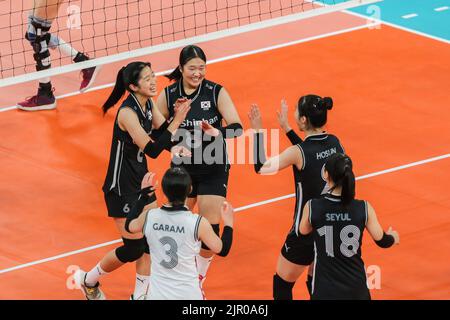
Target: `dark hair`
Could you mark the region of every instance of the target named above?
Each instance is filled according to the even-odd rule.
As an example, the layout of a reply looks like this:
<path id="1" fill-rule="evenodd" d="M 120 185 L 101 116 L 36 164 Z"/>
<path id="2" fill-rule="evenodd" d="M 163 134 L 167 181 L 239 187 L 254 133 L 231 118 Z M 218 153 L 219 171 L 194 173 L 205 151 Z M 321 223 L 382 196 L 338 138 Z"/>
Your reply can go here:
<path id="1" fill-rule="evenodd" d="M 129 86 L 132 84 L 137 86 L 140 79 L 140 75 L 142 70 L 146 67 L 150 67 L 151 69 L 151 64 L 148 62 L 130 62 L 126 67 L 122 67 L 119 71 L 117 75 L 116 82 L 113 90 L 107 100 L 102 107 L 104 114 L 119 101 L 126 91 L 132 92 Z"/>
<path id="2" fill-rule="evenodd" d="M 181 79 L 182 78 L 182 74 L 180 68 L 182 68 L 191 60 L 195 58 L 199 58 L 201 59 L 206 63 L 207 60 L 204 51 L 199 47 L 195 45 L 190 45 L 183 48 L 180 53 L 179 60 L 179 66 L 178 66 L 174 69 L 172 73 L 166 76 L 168 79 L 177 81 Z"/>
<path id="3" fill-rule="evenodd" d="M 184 168 L 178 167 L 174 167 L 167 170 L 163 177 L 162 182 L 162 188 L 164 193 L 172 205 L 184 205 L 185 201 L 191 190 L 192 181 L 190 176 Z"/>
<path id="4" fill-rule="evenodd" d="M 333 100 L 329 97 L 322 97 L 315 95 L 307 95 L 301 97 L 298 102 L 298 113 L 299 117 L 305 116 L 307 118 L 310 125 L 315 128 L 319 128 L 325 125 L 327 121 L 327 111 L 332 109 L 333 105 Z"/>
<path id="5" fill-rule="evenodd" d="M 332 155 L 327 161 L 325 165 L 325 169 L 328 173 L 330 178 L 334 183 L 334 187 L 331 188 L 330 192 L 335 188 L 339 186 L 342 187 L 342 191 L 341 198 L 342 202 L 345 206 L 349 204 L 355 197 L 355 178 L 354 174 L 352 170 L 352 162 L 350 158 L 346 155 L 341 153 L 337 153 Z"/>

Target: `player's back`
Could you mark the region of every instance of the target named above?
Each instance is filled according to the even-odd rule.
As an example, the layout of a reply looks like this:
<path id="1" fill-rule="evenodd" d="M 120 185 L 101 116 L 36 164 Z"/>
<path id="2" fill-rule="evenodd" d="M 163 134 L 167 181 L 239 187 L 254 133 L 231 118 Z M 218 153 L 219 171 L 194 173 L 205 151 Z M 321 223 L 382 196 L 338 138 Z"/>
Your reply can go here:
<path id="1" fill-rule="evenodd" d="M 368 290 L 364 263 L 361 257 L 361 249 L 363 234 L 368 218 L 367 211 L 367 202 L 360 200 L 354 200 L 346 206 L 342 205 L 340 197 L 327 194 L 321 198 L 310 200 L 310 221 L 313 228 L 313 233 L 315 253 L 315 264 L 313 278 L 312 299 L 370 299 L 370 295 Z"/>
<path id="2" fill-rule="evenodd" d="M 198 273 L 196 265 L 196 257 L 200 251 L 201 243 L 198 238 L 198 230 L 201 216 L 191 213 L 186 207 L 168 207 L 164 206 L 160 208 L 151 210 L 147 213 L 147 219 L 144 228 L 144 233 L 149 244 L 151 259 L 150 292 L 148 296 L 151 299 L 168 299 L 172 300 L 185 299 L 189 299 L 194 300 L 203 298 L 199 283 Z"/>

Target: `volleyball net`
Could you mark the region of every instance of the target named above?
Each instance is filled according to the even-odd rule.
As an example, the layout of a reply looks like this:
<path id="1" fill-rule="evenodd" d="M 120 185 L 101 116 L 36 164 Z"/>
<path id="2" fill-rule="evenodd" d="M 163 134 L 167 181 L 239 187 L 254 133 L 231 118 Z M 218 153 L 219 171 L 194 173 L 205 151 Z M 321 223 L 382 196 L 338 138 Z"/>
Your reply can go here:
<path id="1" fill-rule="evenodd" d="M 51 69 L 36 72 L 33 48 L 24 36 L 27 30 L 29 16 L 38 10 L 46 12 L 54 11 L 56 0 L 39 1 L 25 0 L 0 0 L 0 87 L 12 85 L 79 70 L 90 67 L 125 60 L 180 47 L 190 44 L 203 42 L 325 14 L 375 2 L 381 0 L 324 0 L 320 1 L 308 0 L 81 0 L 59 1 L 56 18 L 52 20 L 49 32 L 56 41 L 50 43 Z M 68 52 L 71 48 L 87 54 L 91 60 L 73 64 L 73 59 Z"/>

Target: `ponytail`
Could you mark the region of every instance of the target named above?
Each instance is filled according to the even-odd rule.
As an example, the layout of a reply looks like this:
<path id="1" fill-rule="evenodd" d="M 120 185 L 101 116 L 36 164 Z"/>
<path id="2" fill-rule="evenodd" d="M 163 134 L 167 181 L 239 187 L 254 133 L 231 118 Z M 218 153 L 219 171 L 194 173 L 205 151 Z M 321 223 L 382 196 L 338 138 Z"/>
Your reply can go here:
<path id="1" fill-rule="evenodd" d="M 333 191 L 336 187 L 342 187 L 341 200 L 343 205 L 346 206 L 350 204 L 354 200 L 355 196 L 355 178 L 354 174 L 352 170 L 352 162 L 349 156 L 340 153 L 338 153 L 331 156 L 327 161 L 325 165 L 325 169 L 328 173 L 330 178 L 334 185 L 329 191 L 329 192 Z"/>
<path id="2" fill-rule="evenodd" d="M 182 72 L 180 71 L 180 67 L 176 67 L 169 75 L 166 75 L 167 78 L 172 81 L 177 81 L 181 79 L 182 79 Z"/>
<path id="3" fill-rule="evenodd" d="M 118 102 L 123 96 L 126 91 L 132 92 L 129 86 L 132 84 L 138 86 L 140 78 L 141 71 L 146 67 L 152 68 L 150 62 L 130 62 L 126 67 L 122 67 L 119 71 L 117 75 L 116 82 L 113 90 L 107 100 L 103 105 L 102 109 L 104 114 Z"/>
<path id="4" fill-rule="evenodd" d="M 344 175 L 342 181 L 342 189 L 341 200 L 344 206 L 346 206 L 350 204 L 353 199 L 354 201 L 355 195 L 355 178 L 354 174 L 351 169 L 350 165 L 346 164 L 344 167 Z"/>
<path id="5" fill-rule="evenodd" d="M 126 90 L 125 85 L 123 74 L 126 67 L 122 67 L 118 73 L 117 76 L 115 85 L 113 90 L 107 100 L 103 105 L 102 109 L 104 114 L 120 100 L 124 94 Z"/>

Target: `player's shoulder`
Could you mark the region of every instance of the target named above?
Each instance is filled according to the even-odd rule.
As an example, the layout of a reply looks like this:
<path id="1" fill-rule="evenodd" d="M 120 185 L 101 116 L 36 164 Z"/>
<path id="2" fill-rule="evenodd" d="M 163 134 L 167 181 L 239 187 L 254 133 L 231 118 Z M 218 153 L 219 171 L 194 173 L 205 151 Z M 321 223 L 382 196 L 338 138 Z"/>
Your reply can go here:
<path id="1" fill-rule="evenodd" d="M 119 108 L 119 111 L 123 109 L 128 108 L 132 110 L 137 113 L 139 111 L 139 107 L 136 101 L 132 95 L 130 93 L 127 98 L 122 102 Z"/>
<path id="2" fill-rule="evenodd" d="M 207 79 L 204 79 L 202 84 L 206 91 L 207 90 L 213 92 L 211 91 L 217 90 L 222 88 L 222 85 L 218 84 L 218 83 L 211 81 Z"/>
<path id="3" fill-rule="evenodd" d="M 179 81 L 176 81 L 170 84 L 166 87 L 166 91 L 170 94 L 172 94 L 176 93 L 178 89 L 180 79 Z"/>

